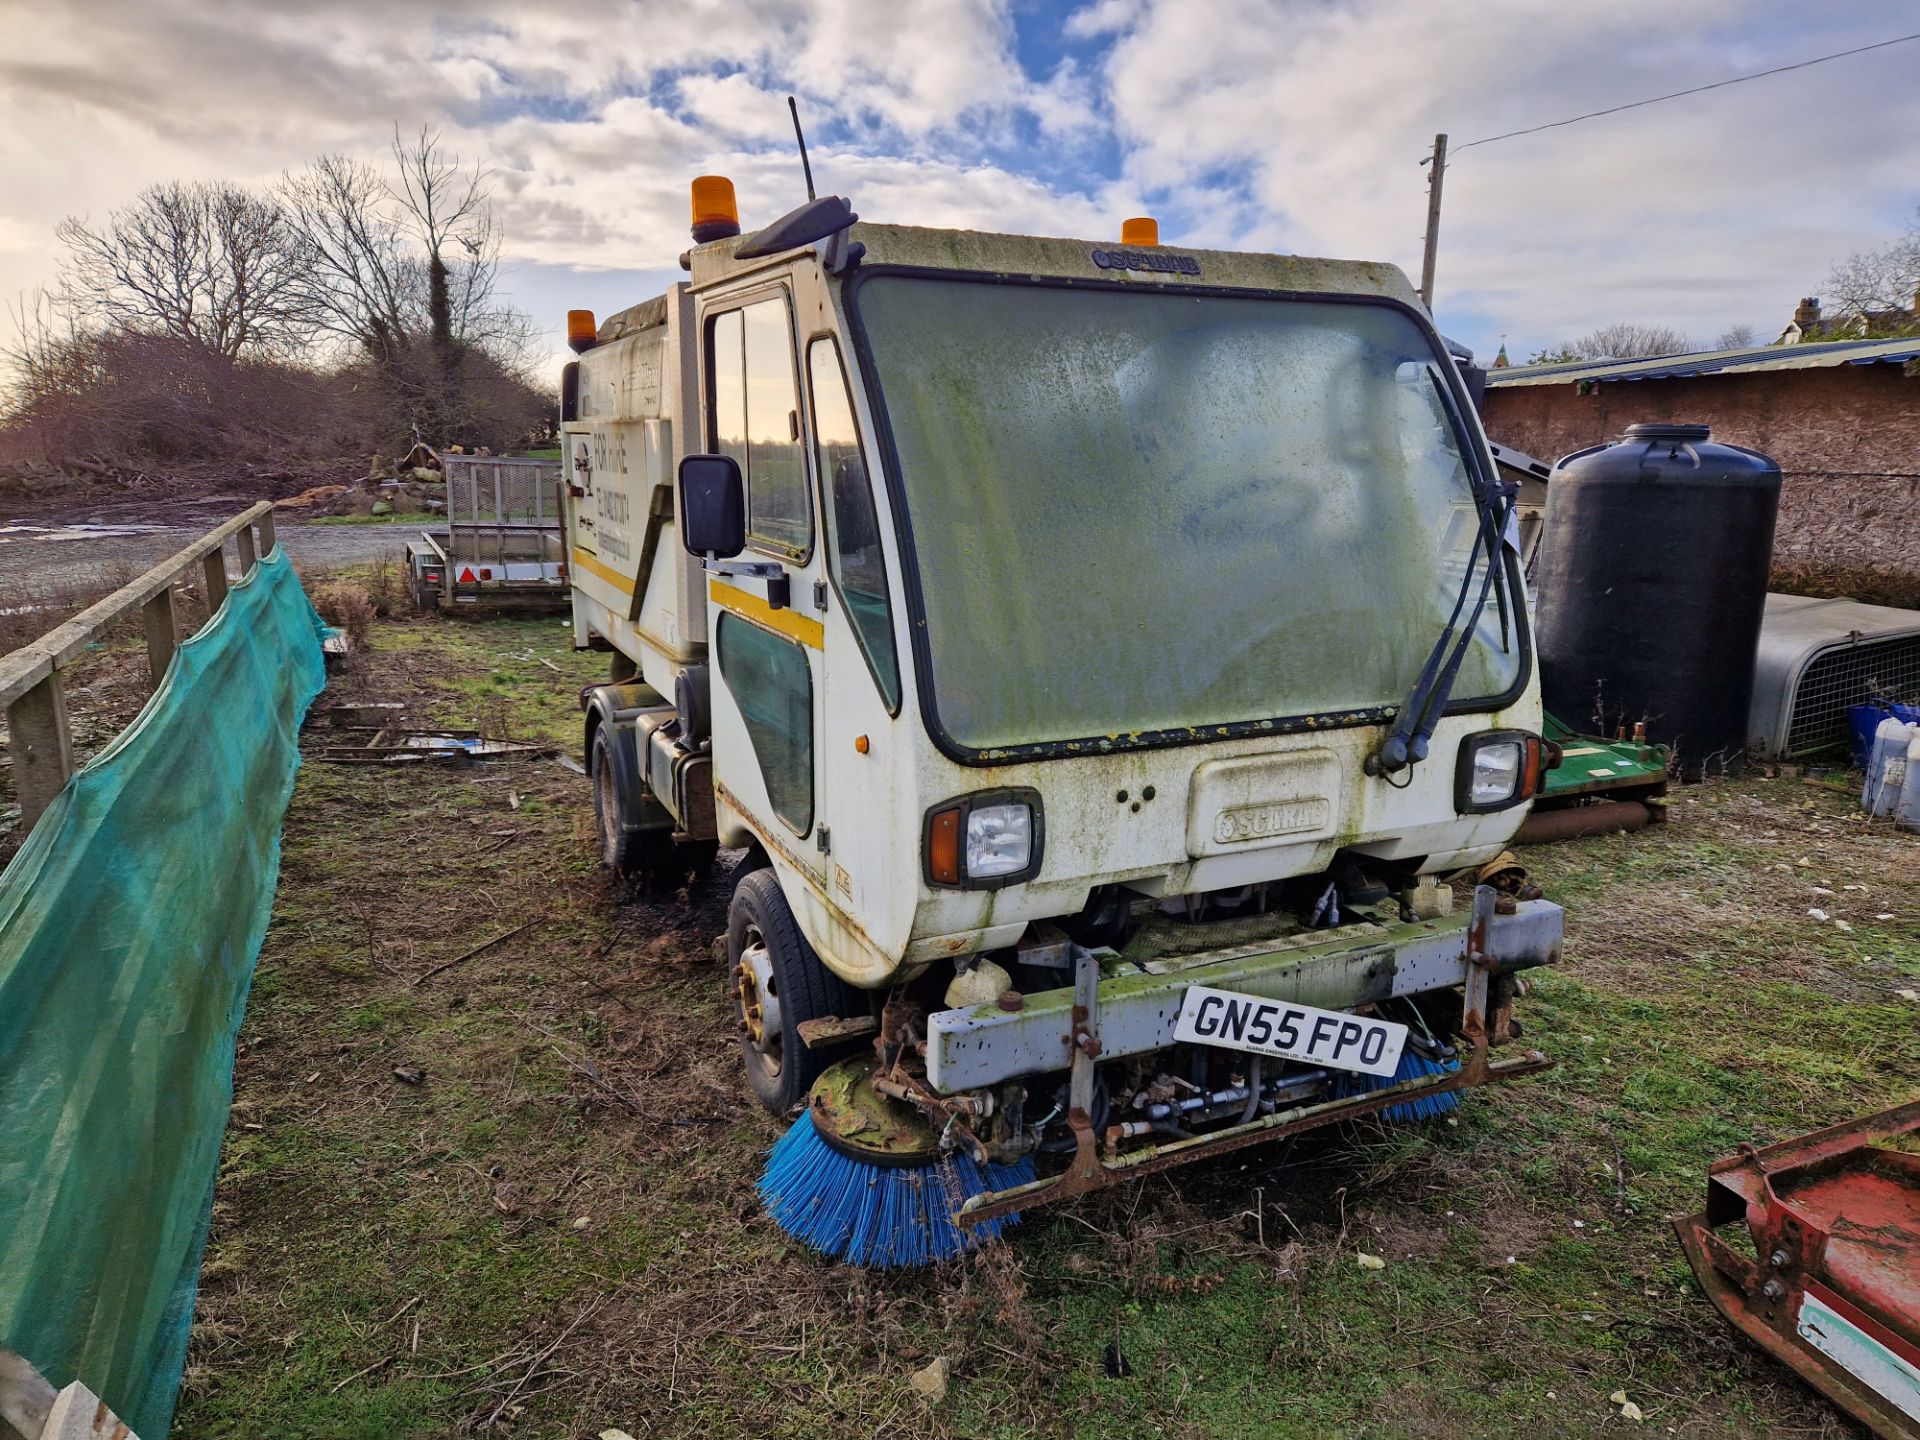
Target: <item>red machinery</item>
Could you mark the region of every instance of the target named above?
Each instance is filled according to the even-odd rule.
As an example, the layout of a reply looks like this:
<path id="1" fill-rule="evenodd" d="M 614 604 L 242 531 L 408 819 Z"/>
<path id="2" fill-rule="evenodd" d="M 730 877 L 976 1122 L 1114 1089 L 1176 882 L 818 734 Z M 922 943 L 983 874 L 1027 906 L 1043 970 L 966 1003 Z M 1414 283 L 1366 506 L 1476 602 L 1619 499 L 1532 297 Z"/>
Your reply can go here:
<path id="1" fill-rule="evenodd" d="M 1894 1148 L 1920 1137 L 1920 1099 L 1907 1104 L 1756 1150 L 1752 1145 L 1710 1167 L 1706 1209 L 1672 1221 L 1698 1278 L 1710 1299 L 1737 1328 L 1856 1418 L 1888 1440 L 1920 1440 L 1920 1150 Z M 1743 1220 L 1752 1239 L 1751 1257 L 1715 1232 Z"/>

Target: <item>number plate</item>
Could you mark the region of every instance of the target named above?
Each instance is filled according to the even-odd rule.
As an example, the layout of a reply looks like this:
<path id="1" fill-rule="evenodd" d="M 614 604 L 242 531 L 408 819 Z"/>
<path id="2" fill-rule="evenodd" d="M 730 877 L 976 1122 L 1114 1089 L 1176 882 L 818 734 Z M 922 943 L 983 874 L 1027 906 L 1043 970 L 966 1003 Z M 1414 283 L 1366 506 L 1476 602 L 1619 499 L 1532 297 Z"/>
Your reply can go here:
<path id="1" fill-rule="evenodd" d="M 1407 1025 L 1199 986 L 1188 987 L 1174 1033 L 1177 1041 L 1228 1048 L 1385 1077 L 1395 1074 L 1408 1034 Z"/>

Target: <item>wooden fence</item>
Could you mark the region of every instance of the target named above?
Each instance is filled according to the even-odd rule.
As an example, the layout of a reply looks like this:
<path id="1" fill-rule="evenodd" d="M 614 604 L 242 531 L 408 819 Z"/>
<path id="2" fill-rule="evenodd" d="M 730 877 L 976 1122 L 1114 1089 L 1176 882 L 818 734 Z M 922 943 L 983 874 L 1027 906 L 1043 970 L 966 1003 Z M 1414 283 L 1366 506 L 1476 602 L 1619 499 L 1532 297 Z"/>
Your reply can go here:
<path id="1" fill-rule="evenodd" d="M 0 1348 L 0 1440 L 139 1440 L 138 1436 L 82 1383 L 74 1381 L 63 1390 L 56 1390 L 30 1362 L 11 1350 Z"/>
<path id="2" fill-rule="evenodd" d="M 99 632 L 136 606 L 142 608 L 151 682 L 157 688 L 179 643 L 173 586 L 197 564 L 201 565 L 209 617 L 217 613 L 228 592 L 225 545 L 230 538 L 235 542 L 242 578 L 251 573 L 259 556 L 272 552 L 275 536 L 272 502 L 260 501 L 35 641 L 0 658 L 0 705 L 6 708 L 14 790 L 22 808 L 21 834 L 27 834 L 75 769 L 70 726 L 61 670 L 87 651 Z"/>

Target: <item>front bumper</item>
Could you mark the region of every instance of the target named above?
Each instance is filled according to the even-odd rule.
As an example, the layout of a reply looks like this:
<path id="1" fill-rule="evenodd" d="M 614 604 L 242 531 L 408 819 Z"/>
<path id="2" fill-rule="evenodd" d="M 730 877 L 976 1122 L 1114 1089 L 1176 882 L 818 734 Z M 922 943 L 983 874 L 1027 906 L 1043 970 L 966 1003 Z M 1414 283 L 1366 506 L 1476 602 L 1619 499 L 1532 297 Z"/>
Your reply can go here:
<path id="1" fill-rule="evenodd" d="M 1169 1047 L 1187 986 L 1196 984 L 1334 1011 L 1464 985 L 1475 967 L 1470 958 L 1470 914 L 1457 914 L 1427 922 L 1349 925 L 1312 944 L 1259 945 L 1188 955 L 1128 973 L 1104 973 L 1097 990 L 1099 1055 L 1103 1061 Z M 1073 1056 L 1075 991 L 1071 987 L 1025 996 L 1022 1009 L 1010 1012 L 991 1004 L 932 1013 L 928 1021 L 927 1081 L 936 1092 L 948 1094 L 1070 1068 Z M 1551 901 L 1520 901 L 1512 914 L 1491 916 L 1484 944 L 1485 972 L 1497 976 L 1558 961 L 1565 913 Z"/>

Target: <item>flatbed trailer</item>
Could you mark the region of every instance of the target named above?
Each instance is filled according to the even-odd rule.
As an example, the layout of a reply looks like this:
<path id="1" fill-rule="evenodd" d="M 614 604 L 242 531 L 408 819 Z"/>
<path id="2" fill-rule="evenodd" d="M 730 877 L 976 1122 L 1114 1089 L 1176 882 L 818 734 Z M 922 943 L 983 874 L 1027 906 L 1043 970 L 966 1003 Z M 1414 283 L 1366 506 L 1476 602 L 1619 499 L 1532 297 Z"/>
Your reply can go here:
<path id="1" fill-rule="evenodd" d="M 569 604 L 569 584 L 562 534 L 559 462 L 532 458 L 448 455 L 441 458 L 446 478 L 446 526 L 422 531 L 408 546 L 409 572 L 416 609 L 424 611 L 464 604 L 535 604 L 561 609 Z"/>

